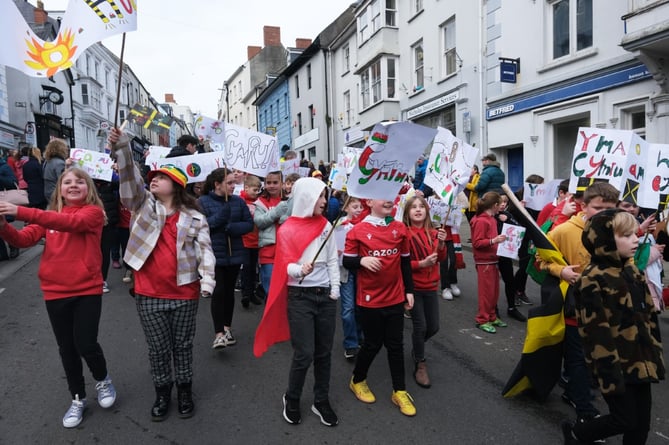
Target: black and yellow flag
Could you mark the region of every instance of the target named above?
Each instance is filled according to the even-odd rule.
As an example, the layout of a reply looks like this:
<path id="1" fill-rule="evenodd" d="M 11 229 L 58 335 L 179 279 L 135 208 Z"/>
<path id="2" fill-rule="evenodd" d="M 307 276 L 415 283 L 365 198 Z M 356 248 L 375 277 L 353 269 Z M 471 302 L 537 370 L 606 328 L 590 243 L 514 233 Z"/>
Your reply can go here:
<path id="1" fill-rule="evenodd" d="M 520 361 L 502 391 L 503 397 L 512 397 L 529 390 L 533 391 L 538 398 L 542 400 L 546 398 L 558 380 L 560 375 L 565 327 L 564 320 L 564 297 L 568 287 L 567 283 L 548 275 L 542 285 L 542 304 L 528 311 L 528 316 L 526 336 Z M 540 228 L 519 202 L 513 202 L 521 212 L 517 216 L 518 222 L 526 228 L 526 236 L 530 236 L 536 248 L 536 253 L 542 260 L 563 265 L 568 265 L 555 245 Z M 503 188 L 511 201 L 518 201 L 509 188 L 505 184 Z"/>

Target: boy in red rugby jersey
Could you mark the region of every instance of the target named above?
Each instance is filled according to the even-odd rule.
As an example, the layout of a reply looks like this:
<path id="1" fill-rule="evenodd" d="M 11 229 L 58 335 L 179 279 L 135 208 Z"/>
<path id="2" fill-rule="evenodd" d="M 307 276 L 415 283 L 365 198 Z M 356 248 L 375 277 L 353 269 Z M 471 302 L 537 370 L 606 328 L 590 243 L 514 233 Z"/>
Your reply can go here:
<path id="1" fill-rule="evenodd" d="M 357 271 L 357 289 L 356 302 L 360 309 L 360 321 L 364 336 L 364 342 L 358 354 L 355 367 L 349 386 L 358 399 L 365 403 L 373 403 L 376 399 L 366 383 L 368 369 L 382 346 L 386 345 L 393 387 L 392 401 L 399 407 L 401 412 L 408 416 L 414 416 L 416 412 L 413 400 L 406 390 L 403 347 L 403 334 L 404 310 L 412 307 L 414 302 L 409 237 L 406 226 L 392 218 L 393 202 L 375 199 L 366 201 L 371 213 L 347 233 L 343 262 L 344 267 Z"/>

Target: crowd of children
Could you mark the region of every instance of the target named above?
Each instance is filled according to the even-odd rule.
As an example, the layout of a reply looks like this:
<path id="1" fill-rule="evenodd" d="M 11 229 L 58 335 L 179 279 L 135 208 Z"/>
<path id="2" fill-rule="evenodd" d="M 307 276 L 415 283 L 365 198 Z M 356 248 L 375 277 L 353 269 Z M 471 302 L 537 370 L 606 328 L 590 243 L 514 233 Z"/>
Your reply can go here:
<path id="1" fill-rule="evenodd" d="M 142 175 L 132 159 L 127 136 L 114 128 L 109 139 L 118 164 L 118 183 L 97 184 L 83 171 L 70 167 L 58 178 L 48 211 L 0 202 L 0 238 L 19 248 L 47 239 L 40 269 L 41 287 L 73 399 L 63 419 L 64 427 L 77 427 L 87 406 L 81 358 L 86 362 L 95 380 L 99 406 L 109 409 L 117 398 L 97 336 L 102 294 L 108 291 L 106 276 L 109 265 L 128 268 L 123 281 L 133 282 L 132 292 L 147 345 L 151 378 L 157 396 L 150 410 L 151 420 L 162 421 L 169 415 L 172 387 L 177 387 L 177 413 L 182 418 L 193 416 L 193 342 L 199 298 L 209 298 L 214 330 L 213 350 L 235 345 L 232 329 L 236 283 L 241 270 L 241 306 L 266 304 L 255 336 L 254 353 L 261 356 L 271 344 L 290 339 L 294 350 L 283 400 L 283 418 L 292 425 L 301 423 L 301 398 L 307 372 L 313 363 L 314 379 L 312 411 L 326 427 L 340 422 L 329 399 L 332 348 L 339 300 L 345 358 L 355 362 L 348 386 L 358 400 L 370 404 L 377 400 L 367 381 L 369 370 L 382 347 L 386 348 L 392 387 L 389 399 L 407 417 L 418 413 L 405 381 L 404 319 L 412 320 L 411 349 L 414 381 L 421 387 L 430 388 L 425 345 L 439 330 L 439 296 L 448 301 L 462 294 L 457 284 L 457 227 L 435 227 L 427 200 L 420 191 L 404 200 L 400 219 L 394 201 L 330 195 L 322 179 L 271 172 L 264 179 L 223 168 L 212 171 L 204 182 L 187 189 L 187 175 L 171 164 Z M 565 301 L 564 369 L 566 389 L 562 398 L 576 409 L 576 422 L 562 422 L 565 443 L 593 442 L 615 434 L 623 434 L 625 443 L 645 443 L 650 423 L 650 384 L 665 377 L 656 314 L 662 310 L 662 246 L 649 234 L 655 230 L 655 214 L 645 218 L 634 205 L 618 201 L 619 191 L 605 183 L 595 183 L 573 197 L 562 183 L 556 201 L 537 214 L 568 265 L 539 260 L 540 268 L 571 286 Z M 491 335 L 508 325 L 499 316 L 500 276 L 504 284 L 508 316 L 521 322 L 528 320 L 516 307 L 527 298 L 511 259 L 497 255 L 498 245 L 508 239 L 502 232 L 503 223 L 518 224 L 508 207 L 508 198 L 493 190 L 476 197 L 473 187 L 467 213 L 479 294 L 474 326 Z M 63 285 L 63 265 L 86 260 L 87 277 Z M 602 416 L 592 403 L 591 374 L 595 377 L 611 413 Z M 20 231 L 6 223 L 6 217 L 31 223 Z M 122 226 L 123 242 L 112 241 L 116 226 Z M 640 237 L 647 244 L 645 256 L 637 254 Z M 473 169 L 471 183 L 476 184 L 478 170 Z M 84 260 L 71 255 L 90 252 Z"/>

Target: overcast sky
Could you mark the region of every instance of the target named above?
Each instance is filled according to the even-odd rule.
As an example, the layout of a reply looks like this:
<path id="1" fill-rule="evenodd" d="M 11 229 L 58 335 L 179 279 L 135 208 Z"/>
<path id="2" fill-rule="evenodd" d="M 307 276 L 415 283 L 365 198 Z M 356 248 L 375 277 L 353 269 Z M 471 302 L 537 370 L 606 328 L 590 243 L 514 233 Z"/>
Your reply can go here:
<path id="1" fill-rule="evenodd" d="M 193 111 L 215 118 L 221 85 L 241 65 L 247 61 L 247 46 L 263 46 L 263 25 L 281 27 L 281 41 L 285 47 L 294 47 L 296 38 L 313 39 L 345 10 L 354 0 L 163 0 L 138 0 L 138 31 L 127 34 L 124 60 L 130 66 L 152 96 L 161 103 L 165 93 L 173 93 L 177 104 L 190 106 Z M 47 11 L 66 10 L 68 0 L 43 0 Z M 102 43 L 116 55 L 120 55 L 121 36 L 107 39 Z M 36 4 L 36 0 L 30 0 L 30 4 Z"/>

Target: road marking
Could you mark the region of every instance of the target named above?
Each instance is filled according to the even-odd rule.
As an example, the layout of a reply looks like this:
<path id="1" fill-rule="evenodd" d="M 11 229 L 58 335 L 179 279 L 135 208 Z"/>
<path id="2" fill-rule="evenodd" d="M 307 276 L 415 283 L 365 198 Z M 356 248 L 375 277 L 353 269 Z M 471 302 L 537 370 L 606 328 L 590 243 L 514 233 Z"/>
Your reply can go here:
<path id="1" fill-rule="evenodd" d="M 3 293 L 6 288 L 0 288 L 0 294 Z"/>

